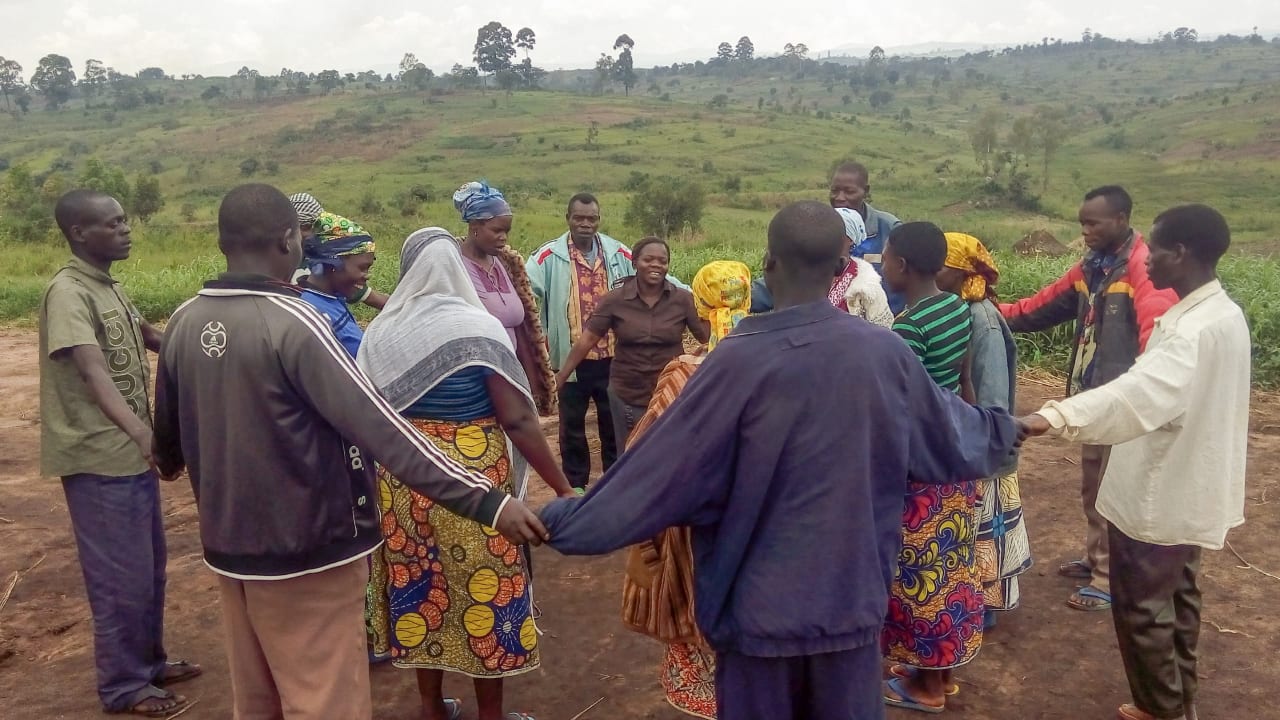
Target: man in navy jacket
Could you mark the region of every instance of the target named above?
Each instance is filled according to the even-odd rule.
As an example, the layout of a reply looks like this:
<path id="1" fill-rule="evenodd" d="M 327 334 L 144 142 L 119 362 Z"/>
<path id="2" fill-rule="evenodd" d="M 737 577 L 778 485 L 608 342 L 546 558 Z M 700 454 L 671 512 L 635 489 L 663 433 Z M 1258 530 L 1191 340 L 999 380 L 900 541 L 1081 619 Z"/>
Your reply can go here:
<path id="1" fill-rule="evenodd" d="M 901 519 L 908 480 L 948 483 L 992 474 L 1019 441 L 1020 427 L 1003 410 L 974 408 L 935 386 L 911 351 L 890 332 L 838 311 L 826 300 L 831 278 L 839 266 L 844 229 L 838 214 L 822 203 L 806 202 L 785 207 L 770 224 L 764 274 L 776 303 L 774 313 L 744 319 L 704 362 L 675 403 L 584 499 L 551 502 L 541 513 L 555 548 L 565 554 L 603 554 L 654 536 L 671 526 L 693 526 L 696 620 L 717 655 L 717 700 L 719 719 L 883 718 L 879 638 L 901 542 Z M 847 377 L 869 378 L 865 383 L 845 383 Z"/>

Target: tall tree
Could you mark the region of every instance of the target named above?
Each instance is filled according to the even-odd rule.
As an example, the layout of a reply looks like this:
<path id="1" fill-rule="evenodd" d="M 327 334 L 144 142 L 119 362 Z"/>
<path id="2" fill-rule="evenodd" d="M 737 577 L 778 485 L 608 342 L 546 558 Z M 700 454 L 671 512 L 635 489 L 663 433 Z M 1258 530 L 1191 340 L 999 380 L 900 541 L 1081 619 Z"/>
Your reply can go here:
<path id="1" fill-rule="evenodd" d="M 474 48 L 474 57 L 476 65 L 480 72 L 492 75 L 500 71 L 510 69 L 511 65 L 511 60 L 516 54 L 514 39 L 510 30 L 498 21 L 492 21 L 478 29 L 477 38 Z"/>
<path id="2" fill-rule="evenodd" d="M 80 82 L 86 95 L 99 95 L 107 82 L 107 71 L 105 66 L 100 60 L 92 59 L 86 60 L 85 70 Z"/>
<path id="3" fill-rule="evenodd" d="M 36 70 L 31 79 L 30 85 L 44 96 L 49 107 L 56 108 L 64 104 L 70 99 L 76 79 L 70 60 L 64 56 L 53 54 L 48 54 L 41 59 Z"/>
<path id="4" fill-rule="evenodd" d="M 148 67 L 141 70 L 137 73 L 138 78 L 145 81 L 152 80 L 164 80 L 169 78 L 163 69 L 158 67 Z"/>
<path id="5" fill-rule="evenodd" d="M 1047 193 L 1050 177 L 1050 165 L 1069 133 L 1070 129 L 1067 123 L 1066 113 L 1060 108 L 1039 107 L 1033 117 L 1033 125 L 1034 141 L 1042 156 L 1042 193 Z"/>
<path id="6" fill-rule="evenodd" d="M 871 66 L 879 66 L 884 64 L 886 59 L 886 54 L 882 46 L 876 45 L 869 53 L 868 61 Z"/>
<path id="7" fill-rule="evenodd" d="M 339 71 L 331 69 L 325 70 L 318 74 L 316 81 L 326 94 L 343 85 L 343 80 Z"/>
<path id="8" fill-rule="evenodd" d="M 12 109 L 11 98 L 15 98 L 24 92 L 25 84 L 23 77 L 23 68 L 19 62 L 0 57 L 0 93 L 4 96 L 7 109 Z"/>
<path id="9" fill-rule="evenodd" d="M 534 48 L 536 44 L 536 36 L 534 32 L 531 28 L 525 27 L 517 31 L 515 38 L 515 43 L 516 47 L 524 51 L 526 61 L 529 61 L 529 54 Z"/>
<path id="10" fill-rule="evenodd" d="M 999 151 L 999 135 L 1000 125 L 1003 119 L 1003 113 L 995 108 L 991 108 L 984 112 L 970 130 L 969 135 L 975 159 L 982 169 L 984 175 L 991 176 L 996 167 L 996 158 Z"/>
<path id="11" fill-rule="evenodd" d="M 743 61 L 751 61 L 754 57 L 754 46 L 749 37 L 743 36 L 737 42 L 734 55 L 736 60 Z"/>
<path id="12" fill-rule="evenodd" d="M 733 59 L 734 52 L 734 48 L 729 42 L 721 42 L 718 46 L 717 51 L 716 60 L 727 63 Z"/>
<path id="13" fill-rule="evenodd" d="M 636 44 L 628 34 L 621 34 L 615 41 L 613 48 L 619 51 L 618 59 L 613 66 L 614 77 L 624 85 L 624 95 L 629 95 L 629 89 L 636 84 L 638 77 L 634 70 L 632 50 Z"/>
<path id="14" fill-rule="evenodd" d="M 409 52 L 405 54 L 400 62 L 399 67 L 401 77 L 402 77 L 411 70 L 421 64 L 414 53 Z"/>
<path id="15" fill-rule="evenodd" d="M 607 83 L 615 77 L 614 67 L 616 63 L 613 57 L 606 54 L 602 53 L 595 66 L 596 77 L 594 89 L 597 94 L 603 93 L 604 88 Z"/>

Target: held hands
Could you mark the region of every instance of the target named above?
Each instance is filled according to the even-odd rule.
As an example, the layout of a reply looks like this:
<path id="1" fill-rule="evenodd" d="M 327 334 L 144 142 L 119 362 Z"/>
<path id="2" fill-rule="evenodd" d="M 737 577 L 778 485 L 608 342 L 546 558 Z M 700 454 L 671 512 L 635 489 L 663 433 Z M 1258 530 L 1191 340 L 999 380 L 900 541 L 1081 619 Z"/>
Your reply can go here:
<path id="1" fill-rule="evenodd" d="M 130 433 L 130 438 L 138 448 L 143 458 L 148 464 L 151 470 L 156 476 L 166 480 L 171 480 L 175 478 L 165 478 L 161 473 L 155 459 L 154 446 L 154 437 L 151 428 L 142 425 Z"/>
<path id="2" fill-rule="evenodd" d="M 1040 414 L 1031 414 L 1016 419 L 1018 429 L 1019 443 L 1028 437 L 1042 436 L 1051 430 L 1051 426 L 1048 420 Z"/>
<path id="3" fill-rule="evenodd" d="M 555 378 L 557 392 L 561 391 L 569 381 L 568 380 L 570 373 L 562 369 L 556 373 Z"/>
<path id="4" fill-rule="evenodd" d="M 496 519 L 494 528 L 509 541 L 516 544 L 528 544 L 537 546 L 548 540 L 550 536 L 545 527 L 534 513 L 524 503 L 512 497 L 507 503 Z"/>

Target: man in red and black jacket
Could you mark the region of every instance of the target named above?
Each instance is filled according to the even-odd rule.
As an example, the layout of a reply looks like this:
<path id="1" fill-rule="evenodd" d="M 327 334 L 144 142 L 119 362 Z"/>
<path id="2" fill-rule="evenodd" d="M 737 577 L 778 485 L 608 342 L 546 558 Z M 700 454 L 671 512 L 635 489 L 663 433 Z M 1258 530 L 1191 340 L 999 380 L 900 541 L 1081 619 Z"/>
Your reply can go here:
<path id="1" fill-rule="evenodd" d="M 999 307 L 1014 332 L 1040 331 L 1074 319 L 1077 325 L 1066 394 L 1071 395 L 1103 385 L 1125 373 L 1144 349 L 1156 320 L 1178 300 L 1172 290 L 1155 290 L 1145 269 L 1149 250 L 1141 234 L 1129 227 L 1133 200 L 1121 186 L 1103 186 L 1087 193 L 1078 216 L 1088 253 L 1064 275 L 1032 297 Z M 1071 596 L 1067 604 L 1077 610 L 1108 610 L 1111 605 L 1106 521 L 1094 507 L 1111 447 L 1084 445 L 1081 454 L 1082 502 L 1088 525 L 1084 558 L 1066 563 L 1058 568 L 1061 575 L 1090 581 Z"/>

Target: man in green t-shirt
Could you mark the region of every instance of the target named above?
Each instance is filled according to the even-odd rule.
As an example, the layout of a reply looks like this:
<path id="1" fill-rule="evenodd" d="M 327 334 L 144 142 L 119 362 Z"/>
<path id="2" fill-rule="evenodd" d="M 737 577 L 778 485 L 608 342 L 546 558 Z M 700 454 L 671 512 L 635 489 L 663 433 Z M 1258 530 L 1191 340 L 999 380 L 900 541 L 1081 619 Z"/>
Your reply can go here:
<path id="1" fill-rule="evenodd" d="M 60 197 L 54 212 L 73 256 L 47 284 L 39 311 L 41 438 L 42 473 L 62 480 L 93 618 L 98 692 L 105 711 L 157 716 L 182 710 L 189 702 L 162 686 L 196 677 L 202 669 L 187 662 L 168 662 L 163 643 L 166 548 L 158 484 L 152 452 L 148 350 L 158 351 L 163 334 L 145 321 L 109 272 L 113 262 L 128 259 L 131 249 L 130 226 L 120 203 L 104 193 L 77 189 Z"/>

